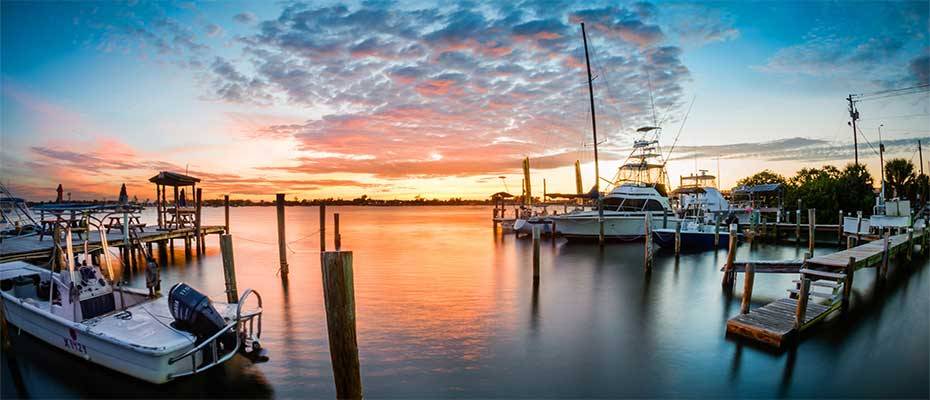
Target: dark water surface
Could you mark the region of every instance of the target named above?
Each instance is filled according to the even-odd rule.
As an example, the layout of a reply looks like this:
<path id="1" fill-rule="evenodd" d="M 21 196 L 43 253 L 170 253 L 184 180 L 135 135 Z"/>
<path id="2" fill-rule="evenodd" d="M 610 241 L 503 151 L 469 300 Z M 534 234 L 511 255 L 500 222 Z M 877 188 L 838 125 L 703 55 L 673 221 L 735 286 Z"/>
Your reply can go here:
<path id="1" fill-rule="evenodd" d="M 416 207 L 402 208 L 330 207 L 342 215 L 343 249 L 353 251 L 360 354 L 365 395 L 372 398 L 396 397 L 927 397 L 930 368 L 930 283 L 925 260 L 892 266 L 888 283 L 877 289 L 873 269 L 857 271 L 852 311 L 815 328 L 796 346 L 778 354 L 736 339 L 725 338 L 725 321 L 739 312 L 742 277 L 731 298 L 720 291 L 721 267 L 727 251 L 682 255 L 678 261 L 665 251 L 658 254 L 652 274 L 642 272 L 643 244 L 610 244 L 601 252 L 596 245 L 543 241 L 540 289 L 533 290 L 530 241 L 492 233 L 489 207 Z M 318 208 L 287 208 L 290 275 L 285 285 L 277 274 L 278 264 L 274 207 L 231 209 L 239 290 L 250 287 L 262 293 L 265 303 L 263 345 L 270 351 L 270 362 L 254 365 L 242 357 L 199 376 L 156 387 L 66 355 L 29 336 L 13 336 L 13 351 L 2 359 L 2 397 L 157 397 L 161 396 L 308 397 L 334 397 L 319 266 Z M 163 271 L 163 288 L 182 280 L 215 298 L 223 298 L 224 280 L 216 235 L 209 237 L 206 256 L 185 261 L 182 244 L 176 246 L 175 261 Z M 796 275 L 759 274 L 756 279 L 752 306 L 757 307 L 783 296 Z M 804 249 L 759 244 L 753 250 L 753 258 L 798 258 Z M 207 223 L 222 224 L 223 209 L 204 209 Z M 144 287 L 144 274 L 133 276 L 134 286 Z M 738 258 L 746 257 L 750 247 L 741 245 Z"/>

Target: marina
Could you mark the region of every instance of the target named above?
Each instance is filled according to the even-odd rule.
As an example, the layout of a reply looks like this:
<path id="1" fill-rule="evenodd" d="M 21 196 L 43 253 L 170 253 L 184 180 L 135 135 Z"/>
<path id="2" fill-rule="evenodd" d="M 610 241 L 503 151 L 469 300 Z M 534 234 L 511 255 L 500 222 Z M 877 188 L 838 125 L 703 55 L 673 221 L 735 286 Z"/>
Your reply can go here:
<path id="1" fill-rule="evenodd" d="M 0 94 L 0 398 L 508 399 L 513 398 L 930 398 L 930 161 L 923 158 L 922 145 L 930 140 L 930 4 L 925 1 L 866 2 L 788 1 L 763 5 L 721 2 L 370 1 L 74 2 L 0 1 L 2 78 Z"/>

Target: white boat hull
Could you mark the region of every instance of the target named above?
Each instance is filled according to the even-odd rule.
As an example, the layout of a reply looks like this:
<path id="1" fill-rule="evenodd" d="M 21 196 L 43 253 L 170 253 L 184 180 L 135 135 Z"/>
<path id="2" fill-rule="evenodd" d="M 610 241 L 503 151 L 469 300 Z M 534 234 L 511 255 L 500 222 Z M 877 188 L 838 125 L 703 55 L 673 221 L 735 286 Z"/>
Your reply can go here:
<path id="1" fill-rule="evenodd" d="M 568 238 L 585 238 L 589 239 L 598 238 L 600 234 L 600 227 L 599 218 L 596 212 L 587 212 L 583 215 L 552 217 L 556 232 Z M 636 240 L 645 236 L 645 214 L 609 215 L 605 214 L 603 223 L 605 238 L 627 240 Z M 675 228 L 680 220 L 670 216 L 663 218 L 660 213 L 653 214 L 651 224 L 653 228 Z"/>
<path id="2" fill-rule="evenodd" d="M 146 381 L 158 384 L 166 382 L 178 375 L 191 369 L 190 361 L 169 364 L 169 359 L 180 355 L 194 347 L 193 340 L 188 346 L 172 348 L 148 348 L 126 343 L 119 343 L 101 333 L 93 331 L 92 327 L 81 323 L 75 323 L 60 317 L 43 312 L 34 305 L 3 293 L 4 311 L 9 324 L 43 341 L 68 353 L 100 365 Z M 201 361 L 197 354 L 198 365 Z"/>

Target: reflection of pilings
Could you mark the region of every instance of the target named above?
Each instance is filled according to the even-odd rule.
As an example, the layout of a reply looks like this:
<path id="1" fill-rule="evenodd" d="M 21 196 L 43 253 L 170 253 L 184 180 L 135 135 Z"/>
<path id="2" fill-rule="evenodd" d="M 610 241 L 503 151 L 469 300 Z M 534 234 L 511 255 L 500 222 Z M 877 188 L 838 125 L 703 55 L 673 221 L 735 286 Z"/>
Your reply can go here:
<path id="1" fill-rule="evenodd" d="M 538 328 L 540 318 L 539 295 L 539 285 L 533 285 L 532 290 L 531 310 L 530 327 L 533 332 L 536 332 Z"/>
<path id="2" fill-rule="evenodd" d="M 785 397 L 785 396 L 790 388 L 793 377 L 793 371 L 795 367 L 797 355 L 797 349 L 796 345 L 791 347 L 788 351 L 780 385 L 779 388 L 779 397 Z"/>
<path id="3" fill-rule="evenodd" d="M 735 350 L 731 361 L 730 376 L 730 382 L 734 381 L 737 377 L 741 364 L 741 360 L 743 351 L 743 343 L 737 342 L 735 346 Z"/>

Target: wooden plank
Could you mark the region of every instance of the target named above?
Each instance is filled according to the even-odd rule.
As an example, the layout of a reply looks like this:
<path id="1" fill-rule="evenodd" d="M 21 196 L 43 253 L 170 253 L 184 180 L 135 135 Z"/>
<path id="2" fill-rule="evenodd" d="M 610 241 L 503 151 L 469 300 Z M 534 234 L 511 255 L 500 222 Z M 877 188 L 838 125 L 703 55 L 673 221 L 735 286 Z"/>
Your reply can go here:
<path id="1" fill-rule="evenodd" d="M 748 314 L 739 314 L 727 321 L 727 333 L 743 337 L 776 347 L 780 347 L 783 343 L 790 339 L 800 330 L 805 329 L 822 320 L 840 305 L 836 302 L 826 305 L 808 302 L 805 312 L 804 322 L 799 328 L 795 328 L 795 318 L 797 307 L 797 301 L 792 299 L 779 299 L 762 307 L 752 309 Z"/>

